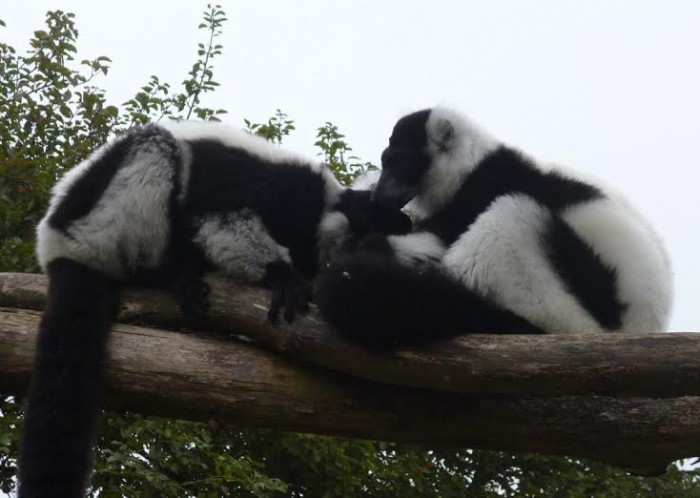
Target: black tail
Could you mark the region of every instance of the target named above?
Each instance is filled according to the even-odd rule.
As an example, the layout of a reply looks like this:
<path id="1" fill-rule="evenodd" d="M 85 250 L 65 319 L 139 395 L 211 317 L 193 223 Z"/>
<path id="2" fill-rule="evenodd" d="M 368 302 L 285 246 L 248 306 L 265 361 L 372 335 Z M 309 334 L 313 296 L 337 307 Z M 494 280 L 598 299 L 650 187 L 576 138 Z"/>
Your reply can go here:
<path id="1" fill-rule="evenodd" d="M 423 344 L 466 333 L 531 334 L 543 332 L 524 319 L 491 303 L 436 268 L 413 268 L 401 265 L 393 259 L 380 255 L 360 253 L 339 258 L 320 274 L 316 286 L 315 299 L 324 318 L 346 338 L 373 349 L 384 349 L 396 346 Z"/>
<path id="2" fill-rule="evenodd" d="M 82 498 L 92 463 L 91 450 L 96 430 L 105 361 L 107 355 L 106 346 L 109 328 L 117 308 L 117 289 L 115 283 L 86 266 L 64 259 L 57 259 L 48 266 L 49 283 L 48 300 L 41 322 L 20 452 L 19 467 L 19 498 Z"/>

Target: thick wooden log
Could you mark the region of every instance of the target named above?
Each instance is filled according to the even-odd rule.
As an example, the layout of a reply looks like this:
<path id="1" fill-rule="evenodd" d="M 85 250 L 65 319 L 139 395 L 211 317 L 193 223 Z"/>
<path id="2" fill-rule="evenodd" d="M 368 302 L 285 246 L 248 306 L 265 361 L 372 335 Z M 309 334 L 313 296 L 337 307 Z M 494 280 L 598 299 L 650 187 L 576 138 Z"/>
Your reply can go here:
<path id="1" fill-rule="evenodd" d="M 269 296 L 265 290 L 245 286 L 221 279 L 212 278 L 212 307 L 205 321 L 196 328 L 201 331 L 244 335 L 285 356 L 323 366 L 359 377 L 392 384 L 473 394 L 540 395 L 561 395 L 593 393 L 618 397 L 673 397 L 700 394 L 700 333 L 610 334 L 527 336 L 467 335 L 423 349 L 402 350 L 389 354 L 372 354 L 342 341 L 313 312 L 291 325 L 284 324 L 275 328 L 264 323 Z M 154 291 L 125 291 L 120 322 L 177 329 L 181 327 L 180 312 L 168 296 Z M 46 281 L 42 275 L 16 274 L 0 274 L 0 306 L 41 310 L 45 301 Z"/>
<path id="2" fill-rule="evenodd" d="M 105 407 L 116 410 L 198 420 L 214 418 L 238 424 L 271 427 L 322 434 L 500 450 L 531 451 L 593 458 L 642 474 L 659 473 L 672 460 L 696 455 L 700 444 L 700 398 L 622 399 L 598 395 L 543 397 L 472 396 L 371 383 L 329 371 L 305 368 L 247 343 L 126 325 L 115 325 L 111 336 Z M 37 312 L 0 309 L 0 391 L 22 393 L 28 384 L 39 317 Z"/>

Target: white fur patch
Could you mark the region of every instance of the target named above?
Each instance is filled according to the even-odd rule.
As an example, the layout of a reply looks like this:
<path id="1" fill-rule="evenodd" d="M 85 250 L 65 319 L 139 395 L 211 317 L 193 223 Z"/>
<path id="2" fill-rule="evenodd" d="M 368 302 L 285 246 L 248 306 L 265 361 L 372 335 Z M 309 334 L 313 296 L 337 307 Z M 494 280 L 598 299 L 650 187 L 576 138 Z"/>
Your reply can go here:
<path id="1" fill-rule="evenodd" d="M 102 155 L 107 147 L 103 147 L 85 161 L 65 175 L 56 186 L 49 211 L 37 228 L 37 257 L 43 268 L 54 259 L 64 257 L 100 270 L 113 277 L 122 278 L 138 268 L 153 268 L 161 263 L 168 242 L 170 231 L 170 222 L 168 218 L 169 200 L 173 186 L 174 170 L 177 166 L 162 152 L 158 142 L 145 142 L 138 148 L 130 151 L 95 207 L 85 216 L 71 223 L 66 234 L 49 226 L 48 219 L 66 196 L 69 189 Z"/>
<path id="2" fill-rule="evenodd" d="M 606 198 L 570 207 L 562 213 L 562 217 L 605 263 L 616 271 L 619 300 L 627 305 L 620 332 L 658 332 L 667 330 L 673 299 L 672 273 L 670 259 L 660 238 L 648 222 L 617 189 L 588 174 L 557 165 L 548 165 L 544 168 L 555 171 L 563 176 L 594 185 L 603 192 Z"/>
<path id="3" fill-rule="evenodd" d="M 321 268 L 341 253 L 344 245 L 350 233 L 349 219 L 340 211 L 329 211 L 324 214 L 320 222 L 317 234 L 317 243 L 319 258 L 319 265 Z"/>
<path id="4" fill-rule="evenodd" d="M 246 280 L 250 282 L 257 283 L 264 279 L 267 264 L 281 261 L 291 263 L 289 249 L 278 244 L 270 235 L 259 216 L 249 209 L 245 208 L 236 212 L 223 215 L 212 215 L 202 218 L 200 227 L 195 237 L 195 243 L 200 246 L 209 262 L 228 275 Z"/>
<path id="5" fill-rule="evenodd" d="M 417 232 L 404 235 L 396 235 L 388 236 L 387 239 L 393 251 L 396 258 L 401 264 L 412 267 L 420 267 L 428 265 L 434 265 L 439 263 L 445 252 L 445 247 L 441 240 L 433 234 L 428 232 Z"/>
<path id="6" fill-rule="evenodd" d="M 551 214 L 546 208 L 525 195 L 510 195 L 498 198 L 448 250 L 443 260 L 445 267 L 468 287 L 478 292 L 501 306 L 514 312 L 549 333 L 573 333 L 604 332 L 598 324 L 567 289 L 550 265 L 541 245 L 541 237 Z"/>
<path id="7" fill-rule="evenodd" d="M 638 332 L 659 332 L 667 330 L 672 302 L 672 274 L 668 257 L 660 239 L 630 206 L 612 199 L 606 199 L 571 207 L 563 213 L 563 218 L 581 238 L 589 244 L 604 262 L 616 270 L 619 299 L 628 306 L 623 316 L 621 331 Z"/>
<path id="8" fill-rule="evenodd" d="M 189 188 L 193 158 L 191 148 L 185 143 L 181 141 L 178 141 L 178 145 L 180 153 L 181 159 L 180 167 L 179 171 L 180 187 L 177 198 L 180 203 L 184 202 L 188 192 Z"/>
<path id="9" fill-rule="evenodd" d="M 363 173 L 356 178 L 353 182 L 351 186 L 352 190 L 373 190 L 378 182 L 381 175 L 381 170 L 370 170 Z"/>
<path id="10" fill-rule="evenodd" d="M 436 211 L 453 197 L 463 182 L 465 177 L 482 161 L 487 154 L 499 147 L 501 143 L 476 124 L 453 110 L 441 107 L 437 107 L 431 110 L 426 126 L 428 137 L 428 152 L 433 161 L 424 178 L 421 191 L 409 204 L 408 208 L 422 217 Z M 448 127 L 453 134 L 446 138 L 443 131 Z"/>
<path id="11" fill-rule="evenodd" d="M 345 188 L 341 185 L 332 172 L 323 164 L 320 171 L 324 184 L 324 206 L 330 206 L 336 204 Z"/>

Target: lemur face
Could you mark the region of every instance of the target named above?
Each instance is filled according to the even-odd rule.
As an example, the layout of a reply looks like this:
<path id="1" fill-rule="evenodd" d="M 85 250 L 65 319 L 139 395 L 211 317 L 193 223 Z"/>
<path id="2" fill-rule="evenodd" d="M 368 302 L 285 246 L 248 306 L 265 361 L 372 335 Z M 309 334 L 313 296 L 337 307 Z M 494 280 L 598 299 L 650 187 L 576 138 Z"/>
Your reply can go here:
<path id="1" fill-rule="evenodd" d="M 412 223 L 410 217 L 397 208 L 393 208 L 385 204 L 370 202 L 371 192 L 366 190 L 347 190 L 341 197 L 336 209 L 343 213 L 350 223 L 350 228 L 353 235 L 360 237 L 375 233 L 390 235 L 399 235 L 410 233 L 412 229 Z"/>
<path id="2" fill-rule="evenodd" d="M 422 110 L 403 117 L 396 123 L 389 141 L 389 145 L 382 153 L 382 173 L 372 196 L 374 202 L 397 209 L 402 207 L 420 192 L 421 184 L 426 173 L 431 163 L 431 159 L 428 150 L 428 137 L 426 126 L 431 110 Z"/>

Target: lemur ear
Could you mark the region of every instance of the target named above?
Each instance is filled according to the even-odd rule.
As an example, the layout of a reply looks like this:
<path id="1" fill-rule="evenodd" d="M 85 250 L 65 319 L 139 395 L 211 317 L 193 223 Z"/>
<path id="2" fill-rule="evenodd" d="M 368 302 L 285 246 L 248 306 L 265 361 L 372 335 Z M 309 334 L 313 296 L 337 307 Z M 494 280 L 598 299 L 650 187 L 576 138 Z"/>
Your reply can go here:
<path id="1" fill-rule="evenodd" d="M 447 149 L 454 139 L 455 137 L 455 130 L 454 126 L 450 120 L 443 118 L 437 120 L 435 127 L 435 135 L 434 139 L 439 147 L 444 150 Z"/>

